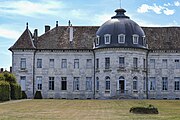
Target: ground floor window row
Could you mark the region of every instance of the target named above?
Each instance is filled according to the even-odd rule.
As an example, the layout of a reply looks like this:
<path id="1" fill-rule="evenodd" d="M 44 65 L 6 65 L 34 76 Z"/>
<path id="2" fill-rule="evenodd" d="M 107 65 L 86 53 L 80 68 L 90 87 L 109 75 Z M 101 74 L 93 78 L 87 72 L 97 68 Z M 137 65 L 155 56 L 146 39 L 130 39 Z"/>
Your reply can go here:
<path id="1" fill-rule="evenodd" d="M 157 90 L 157 81 L 155 77 L 149 77 L 148 82 L 148 84 L 146 82 L 146 77 L 144 77 L 143 80 L 143 90 L 146 90 L 146 86 L 148 85 L 148 90 L 150 91 L 154 91 Z M 126 80 L 122 75 L 121 77 L 120 75 L 119 80 L 117 80 L 117 90 L 122 91 L 126 90 Z M 169 82 L 168 77 L 162 77 L 161 83 L 161 87 L 162 91 L 168 91 L 169 86 Z M 92 77 L 86 77 L 85 84 L 85 90 L 90 91 L 92 91 L 92 81 L 93 81 Z M 73 90 L 76 91 L 80 90 L 80 77 L 74 77 L 73 80 Z M 137 76 L 134 76 L 132 80 L 132 90 L 137 91 L 138 89 L 138 84 L 140 84 L 140 83 Z M 111 78 L 108 76 L 106 76 L 104 82 L 106 91 L 110 91 L 111 89 Z M 55 88 L 55 77 L 49 77 L 48 86 L 49 90 L 54 90 Z M 175 77 L 174 80 L 174 90 L 176 91 L 180 91 L 180 77 Z M 67 85 L 68 85 L 67 81 L 67 77 L 61 77 L 61 90 L 67 90 Z M 22 91 L 25 91 L 26 89 L 26 76 L 21 76 L 20 79 L 21 80 L 20 82 Z M 37 90 L 42 90 L 42 76 L 37 76 L 36 79 Z M 99 77 L 96 77 L 96 81 L 95 83 L 96 87 L 96 91 L 98 91 L 100 87 L 100 81 Z M 158 82 L 159 84 L 159 81 Z"/>

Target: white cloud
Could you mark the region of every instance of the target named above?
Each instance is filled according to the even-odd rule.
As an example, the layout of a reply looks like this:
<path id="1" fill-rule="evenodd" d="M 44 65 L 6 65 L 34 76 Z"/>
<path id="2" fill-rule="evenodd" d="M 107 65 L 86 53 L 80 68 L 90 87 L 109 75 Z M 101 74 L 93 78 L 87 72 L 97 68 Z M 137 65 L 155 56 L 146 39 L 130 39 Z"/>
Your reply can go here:
<path id="1" fill-rule="evenodd" d="M 0 26 L 0 37 L 7 38 L 8 39 L 17 40 L 18 38 L 21 34 L 22 33 L 15 31 L 17 30 L 8 29 L 5 27 Z"/>
<path id="2" fill-rule="evenodd" d="M 171 15 L 175 13 L 175 10 L 169 10 L 167 7 L 163 12 L 165 13 L 163 14 L 170 15 Z"/>
<path id="3" fill-rule="evenodd" d="M 153 4 L 153 6 L 148 5 L 146 4 L 142 4 L 137 10 L 137 12 L 141 13 L 145 13 L 151 11 L 155 12 L 156 14 L 160 14 L 164 13 L 166 15 L 171 15 L 175 13 L 175 10 L 171 10 L 166 7 L 171 5 L 169 2 L 168 4 L 164 4 L 164 6 L 159 6 L 155 4 Z"/>
<path id="4" fill-rule="evenodd" d="M 180 2 L 179 1 L 175 1 L 174 4 L 175 6 L 179 7 L 180 6 Z"/>
<path id="5" fill-rule="evenodd" d="M 15 15 L 30 16 L 34 16 L 38 17 L 39 14 L 46 14 L 53 15 L 58 14 L 57 11 L 57 9 L 59 9 L 63 7 L 63 3 L 60 1 L 54 0 L 48 1 L 42 0 L 39 2 L 33 2 L 26 0 L 21 0 L 19 1 L 4 1 L 0 2 L 0 14 L 8 14 Z"/>

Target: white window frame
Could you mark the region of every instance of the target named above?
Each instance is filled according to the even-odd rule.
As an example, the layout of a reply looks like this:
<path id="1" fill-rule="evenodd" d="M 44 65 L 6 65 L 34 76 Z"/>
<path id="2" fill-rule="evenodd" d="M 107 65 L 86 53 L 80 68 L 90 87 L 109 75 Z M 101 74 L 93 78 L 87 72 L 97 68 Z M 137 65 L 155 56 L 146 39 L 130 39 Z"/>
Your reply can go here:
<path id="1" fill-rule="evenodd" d="M 42 76 L 38 76 L 36 77 L 37 83 L 37 90 L 42 90 Z"/>
<path id="2" fill-rule="evenodd" d="M 175 77 L 174 80 L 174 90 L 176 91 L 180 91 L 180 77 Z"/>
<path id="3" fill-rule="evenodd" d="M 73 90 L 75 91 L 79 91 L 80 89 L 80 80 L 79 79 L 81 78 L 77 77 L 74 77 L 73 86 Z"/>
<path id="4" fill-rule="evenodd" d="M 168 89 L 168 77 L 162 77 L 162 89 L 163 91 L 167 91 Z"/>
<path id="5" fill-rule="evenodd" d="M 136 91 L 138 90 L 138 78 L 135 76 L 133 79 L 133 90 Z"/>
<path id="6" fill-rule="evenodd" d="M 96 46 L 98 46 L 100 41 L 100 36 L 96 36 L 96 41 L 95 42 Z"/>
<path id="7" fill-rule="evenodd" d="M 143 44 L 143 46 L 146 46 L 146 37 L 144 36 L 142 36 Z"/>
<path id="8" fill-rule="evenodd" d="M 139 35 L 135 34 L 133 36 L 133 44 L 138 44 L 139 42 Z"/>
<path id="9" fill-rule="evenodd" d="M 50 68 L 54 68 L 54 59 L 49 59 L 49 66 Z"/>
<path id="10" fill-rule="evenodd" d="M 20 69 L 22 70 L 26 69 L 26 58 L 21 58 L 20 65 Z"/>
<path id="11" fill-rule="evenodd" d="M 111 89 L 111 85 L 110 78 L 111 77 L 107 76 L 105 78 L 105 89 L 106 91 L 110 91 Z"/>
<path id="12" fill-rule="evenodd" d="M 61 66 L 61 68 L 67 68 L 67 59 L 62 59 Z"/>
<path id="13" fill-rule="evenodd" d="M 104 43 L 106 44 L 110 44 L 111 42 L 111 35 L 109 34 L 105 34 L 104 37 Z M 107 41 L 107 36 L 109 39 L 109 41 Z"/>
<path id="14" fill-rule="evenodd" d="M 38 57 L 37 62 L 37 68 L 42 68 L 42 59 L 39 59 Z"/>
<path id="15" fill-rule="evenodd" d="M 92 77 L 86 77 L 86 91 L 92 91 Z"/>
<path id="16" fill-rule="evenodd" d="M 125 43 L 125 35 L 123 34 L 119 34 L 118 37 L 118 43 Z"/>
<path id="17" fill-rule="evenodd" d="M 149 90 L 151 91 L 155 91 L 156 89 L 156 78 L 154 77 L 150 77 L 149 80 Z"/>
<path id="18" fill-rule="evenodd" d="M 162 68 L 166 69 L 168 64 L 168 63 L 167 59 L 162 59 Z"/>

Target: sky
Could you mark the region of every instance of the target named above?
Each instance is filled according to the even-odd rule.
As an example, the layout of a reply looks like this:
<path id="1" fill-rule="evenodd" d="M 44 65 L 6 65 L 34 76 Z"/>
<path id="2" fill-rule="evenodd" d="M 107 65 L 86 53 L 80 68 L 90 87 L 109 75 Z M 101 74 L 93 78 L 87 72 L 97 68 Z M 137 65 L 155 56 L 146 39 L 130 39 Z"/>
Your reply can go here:
<path id="1" fill-rule="evenodd" d="M 130 17 L 130 18 L 141 26 L 150 27 L 165 27 L 176 26 L 180 27 L 180 0 L 0 0 L 0 68 L 4 68 L 4 69 L 8 70 L 12 63 L 12 55 L 8 48 L 12 46 L 24 31 L 26 27 L 26 23 L 28 22 L 30 31 L 33 33 L 34 29 L 38 29 L 38 35 L 42 35 L 44 32 L 44 25 L 50 25 L 53 29 L 55 26 L 57 20 L 60 26 L 67 26 L 70 19 L 73 26 L 101 26 L 105 22 L 115 15 L 114 10 L 121 7 L 127 11 L 125 14 Z"/>

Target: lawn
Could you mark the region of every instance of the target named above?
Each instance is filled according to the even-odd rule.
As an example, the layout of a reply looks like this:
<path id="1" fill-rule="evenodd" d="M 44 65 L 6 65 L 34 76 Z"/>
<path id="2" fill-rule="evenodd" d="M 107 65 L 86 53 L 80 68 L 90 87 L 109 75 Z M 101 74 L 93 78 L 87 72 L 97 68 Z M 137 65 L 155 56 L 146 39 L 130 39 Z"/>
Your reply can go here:
<path id="1" fill-rule="evenodd" d="M 0 120 L 40 120 L 38 119 L 47 120 L 180 120 L 180 100 L 125 100 L 58 100 L 48 99 L 45 99 L 41 100 L 33 100 L 13 101 L 2 103 L 0 103 Z M 135 114 L 129 113 L 129 109 L 133 106 L 147 106 L 148 104 L 152 104 L 157 107 L 158 107 L 159 113 L 160 114 L 154 115 Z"/>

